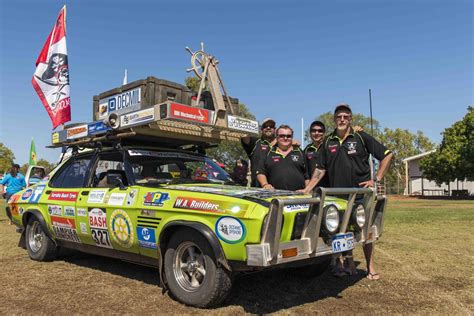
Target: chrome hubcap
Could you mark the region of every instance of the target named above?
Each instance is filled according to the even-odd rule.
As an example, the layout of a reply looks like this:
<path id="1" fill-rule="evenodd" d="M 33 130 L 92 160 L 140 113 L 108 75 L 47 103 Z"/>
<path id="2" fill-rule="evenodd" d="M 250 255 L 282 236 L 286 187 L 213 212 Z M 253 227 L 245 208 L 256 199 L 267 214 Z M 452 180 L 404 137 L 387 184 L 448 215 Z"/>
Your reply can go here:
<path id="1" fill-rule="evenodd" d="M 199 289 L 204 282 L 206 274 L 206 269 L 204 257 L 199 247 L 192 242 L 183 242 L 176 250 L 173 268 L 175 278 L 180 286 L 180 287 L 189 292 L 193 292 Z"/>
<path id="2" fill-rule="evenodd" d="M 35 221 L 29 231 L 28 237 L 28 241 L 30 249 L 34 252 L 38 252 L 42 247 L 43 243 L 44 235 L 40 226 L 38 222 Z"/>

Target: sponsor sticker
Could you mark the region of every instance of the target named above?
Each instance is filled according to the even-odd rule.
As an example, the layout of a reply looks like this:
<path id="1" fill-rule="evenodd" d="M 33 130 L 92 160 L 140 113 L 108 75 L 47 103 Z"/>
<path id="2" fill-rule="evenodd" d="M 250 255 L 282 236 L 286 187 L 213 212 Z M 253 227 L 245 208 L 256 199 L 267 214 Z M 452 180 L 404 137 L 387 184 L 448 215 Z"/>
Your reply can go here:
<path id="1" fill-rule="evenodd" d="M 76 225 L 74 219 L 59 217 L 55 216 L 51 216 L 51 220 L 54 232 L 57 238 L 71 241 L 75 242 L 80 243 L 80 240 L 76 230 Z"/>
<path id="2" fill-rule="evenodd" d="M 49 196 L 48 200 L 67 201 L 76 201 L 78 193 L 77 192 L 59 191 L 52 191 L 50 195 Z"/>
<path id="3" fill-rule="evenodd" d="M 245 226 L 239 219 L 232 217 L 228 216 L 224 216 L 219 218 L 216 222 L 215 231 L 219 239 L 220 239 L 227 243 L 232 244 L 239 243 L 245 238 L 246 234 L 246 230 Z"/>
<path id="4" fill-rule="evenodd" d="M 137 88 L 125 91 L 121 93 L 99 100 L 99 116 L 103 117 L 112 112 L 123 112 L 129 110 L 138 109 L 141 104 L 141 88 Z"/>
<path id="5" fill-rule="evenodd" d="M 87 209 L 81 208 L 77 208 L 77 216 L 86 217 L 88 216 L 88 212 Z"/>
<path id="6" fill-rule="evenodd" d="M 129 248 L 133 245 L 134 239 L 134 231 L 131 220 L 127 213 L 123 210 L 117 209 L 111 214 L 110 218 L 109 227 L 112 232 L 112 236 L 115 241 L 123 247 Z"/>
<path id="7" fill-rule="evenodd" d="M 54 132 L 53 134 L 52 132 L 52 143 L 54 144 L 59 143 L 60 139 L 59 134 L 58 132 Z"/>
<path id="8" fill-rule="evenodd" d="M 62 216 L 62 207 L 58 205 L 48 205 L 48 211 L 49 215 L 54 216 Z"/>
<path id="9" fill-rule="evenodd" d="M 156 240 L 155 231 L 154 229 L 145 227 L 137 227 L 137 236 L 140 248 L 141 247 L 155 249 L 157 248 Z"/>
<path id="10" fill-rule="evenodd" d="M 29 201 L 29 203 L 38 203 L 39 200 L 45 188 L 45 185 L 37 185 Z"/>
<path id="11" fill-rule="evenodd" d="M 101 121 L 96 121 L 98 122 L 93 122 L 88 124 L 88 135 L 92 136 L 100 133 L 104 133 L 112 129 L 105 124 L 105 123 Z"/>
<path id="12" fill-rule="evenodd" d="M 149 192 L 145 195 L 143 204 L 149 206 L 163 206 L 164 202 L 170 199 L 168 193 L 156 192 Z"/>
<path id="13" fill-rule="evenodd" d="M 91 190 L 88 197 L 88 203 L 102 203 L 105 197 L 107 190 Z"/>
<path id="14" fill-rule="evenodd" d="M 288 213 L 291 212 L 301 211 L 305 211 L 309 210 L 309 204 L 298 204 L 294 205 L 288 205 L 284 207 L 283 211 Z"/>
<path id="15" fill-rule="evenodd" d="M 142 124 L 146 122 L 149 122 L 154 120 L 154 108 L 150 108 L 143 110 L 139 111 L 121 115 L 120 118 L 120 125 L 121 127 L 125 127 L 140 124 Z"/>
<path id="16" fill-rule="evenodd" d="M 243 118 L 230 115 L 228 115 L 228 126 L 229 128 L 247 132 L 252 133 L 258 134 L 259 132 L 259 126 L 257 121 L 255 121 Z"/>
<path id="17" fill-rule="evenodd" d="M 29 188 L 31 189 L 27 189 L 21 196 L 21 200 L 24 200 L 22 201 L 29 199 L 33 193 L 33 189 Z"/>
<path id="18" fill-rule="evenodd" d="M 200 108 L 187 106 L 175 103 L 170 103 L 170 117 L 175 118 L 191 121 L 203 123 L 210 123 L 210 115 L 208 110 L 202 109 Z"/>
<path id="19" fill-rule="evenodd" d="M 80 222 L 80 230 L 82 234 L 86 234 L 88 233 L 87 230 L 87 224 L 84 222 Z"/>
<path id="20" fill-rule="evenodd" d="M 133 189 L 127 193 L 126 201 L 126 205 L 129 206 L 133 205 L 135 202 L 136 197 L 138 193 L 138 189 Z"/>
<path id="21" fill-rule="evenodd" d="M 201 199 L 182 197 L 177 197 L 177 198 L 174 204 L 174 208 L 185 209 L 212 212 L 223 212 L 225 211 L 221 210 L 220 206 L 217 201 L 212 201 Z"/>
<path id="22" fill-rule="evenodd" d="M 88 125 L 82 125 L 78 126 L 70 128 L 67 129 L 67 139 L 75 139 L 83 137 L 86 137 L 88 134 Z"/>
<path id="23" fill-rule="evenodd" d="M 89 208 L 89 226 L 91 229 L 91 236 L 96 244 L 97 246 L 107 248 L 112 248 L 112 246 L 107 228 L 107 221 L 105 209 L 97 208 Z"/>
<path id="24" fill-rule="evenodd" d="M 75 208 L 72 206 L 64 206 L 64 215 L 67 216 L 75 216 Z"/>
<path id="25" fill-rule="evenodd" d="M 108 203 L 108 205 L 121 206 L 122 206 L 124 201 L 126 197 L 126 193 L 112 193 L 109 198 Z"/>
<path id="26" fill-rule="evenodd" d="M 19 215 L 23 215 L 24 211 L 23 207 L 19 207 L 18 209 L 18 213 Z"/>

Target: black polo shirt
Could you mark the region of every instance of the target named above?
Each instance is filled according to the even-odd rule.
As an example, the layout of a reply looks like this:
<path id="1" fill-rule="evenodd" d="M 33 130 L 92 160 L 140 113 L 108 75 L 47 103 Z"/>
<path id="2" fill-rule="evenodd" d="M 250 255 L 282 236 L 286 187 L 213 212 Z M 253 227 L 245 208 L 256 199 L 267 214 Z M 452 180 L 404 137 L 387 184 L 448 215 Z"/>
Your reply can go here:
<path id="1" fill-rule="evenodd" d="M 382 160 L 391 152 L 387 148 L 365 132 L 354 132 L 351 127 L 351 132 L 344 141 L 338 137 L 335 131 L 326 138 L 323 150 L 321 151 L 318 168 L 326 170 L 331 187 L 359 187 L 359 183 L 370 180 L 370 173 L 369 156 L 370 152 L 377 160 Z"/>
<path id="2" fill-rule="evenodd" d="M 290 190 L 294 191 L 300 189 L 304 189 L 305 185 L 305 181 L 308 177 L 306 171 L 305 161 L 303 153 L 299 147 L 295 148 L 285 156 L 281 154 L 277 146 L 274 146 L 270 151 L 257 169 L 257 174 L 265 174 L 267 178 L 268 183 L 272 185 L 275 189 Z"/>
<path id="3" fill-rule="evenodd" d="M 313 143 L 307 145 L 303 152 L 305 157 L 306 170 L 309 179 L 311 178 L 319 162 L 320 151 L 321 151 L 324 140 L 323 141 L 318 147 Z M 317 186 L 325 187 L 329 187 L 329 182 L 328 177 L 326 174 L 320 181 Z"/>
<path id="4" fill-rule="evenodd" d="M 250 141 L 248 145 L 241 141 L 243 147 L 247 154 L 250 160 L 251 166 L 251 170 L 252 186 L 259 186 L 256 180 L 256 172 L 259 165 L 261 161 L 265 158 L 267 154 L 270 150 L 272 146 L 268 141 L 261 138 L 250 137 Z"/>

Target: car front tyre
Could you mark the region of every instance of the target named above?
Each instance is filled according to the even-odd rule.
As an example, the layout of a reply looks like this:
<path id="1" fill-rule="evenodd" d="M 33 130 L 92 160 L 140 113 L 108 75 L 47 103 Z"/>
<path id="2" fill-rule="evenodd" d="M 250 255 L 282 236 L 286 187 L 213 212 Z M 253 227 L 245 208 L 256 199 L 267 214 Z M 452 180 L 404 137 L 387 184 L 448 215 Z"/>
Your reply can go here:
<path id="1" fill-rule="evenodd" d="M 231 289 L 232 283 L 231 274 L 222 267 L 217 265 L 215 257 L 211 247 L 206 239 L 197 231 L 190 229 L 181 229 L 173 234 L 168 244 L 164 260 L 164 268 L 169 290 L 173 298 L 187 305 L 203 308 L 218 305 L 225 299 Z"/>
<path id="2" fill-rule="evenodd" d="M 58 249 L 54 243 L 47 235 L 44 231 L 39 221 L 36 217 L 32 217 L 28 222 L 26 229 L 26 247 L 29 255 L 31 259 L 39 261 L 50 261 L 55 259 L 57 255 Z"/>

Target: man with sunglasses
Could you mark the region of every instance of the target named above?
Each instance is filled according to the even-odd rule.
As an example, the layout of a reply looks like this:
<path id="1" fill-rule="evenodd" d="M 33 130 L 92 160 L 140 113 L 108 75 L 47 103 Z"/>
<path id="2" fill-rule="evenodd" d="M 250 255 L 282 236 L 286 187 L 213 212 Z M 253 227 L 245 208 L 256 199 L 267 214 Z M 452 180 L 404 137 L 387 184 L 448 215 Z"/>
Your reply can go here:
<path id="1" fill-rule="evenodd" d="M 256 171 L 260 161 L 264 159 L 271 148 L 276 142 L 275 135 L 275 121 L 270 118 L 266 118 L 260 123 L 261 133 L 261 137 L 257 139 L 256 137 L 245 137 L 241 138 L 241 142 L 243 147 L 247 154 L 250 160 L 251 178 L 251 187 L 259 186 L 256 175 Z"/>
<path id="2" fill-rule="evenodd" d="M 304 155 L 298 146 L 293 146 L 293 131 L 289 125 L 282 125 L 276 130 L 277 140 L 277 144 L 273 146 L 265 158 L 261 163 L 257 170 L 257 178 L 262 188 L 269 190 L 277 189 L 297 191 L 304 188 L 309 178 L 306 169 Z"/>
<path id="3" fill-rule="evenodd" d="M 324 123 L 320 121 L 313 121 L 310 126 L 309 130 L 310 136 L 312 143 L 307 145 L 303 152 L 305 157 L 306 168 L 308 176 L 308 180 L 312 175 L 317 165 L 321 149 L 322 144 L 324 139 L 326 129 Z M 319 180 L 318 186 L 323 187 L 328 187 L 329 183 L 327 175 L 320 181 Z"/>
<path id="4" fill-rule="evenodd" d="M 327 174 L 329 178 L 330 187 L 340 188 L 357 187 L 374 187 L 374 179 L 371 179 L 371 173 L 369 161 L 369 153 L 381 162 L 375 177 L 376 181 L 381 181 L 389 166 L 392 158 L 392 152 L 368 134 L 362 131 L 357 132 L 351 127 L 352 111 L 348 104 L 342 103 L 335 107 L 334 118 L 336 125 L 335 131 L 327 137 L 320 155 L 318 165 L 315 170 L 310 181 L 303 192 L 309 194 L 322 178 Z M 373 243 L 363 245 L 363 249 L 367 264 L 367 278 L 374 280 L 380 279 L 375 270 L 373 254 Z M 352 257 L 348 255 L 349 275 L 356 272 Z"/>

